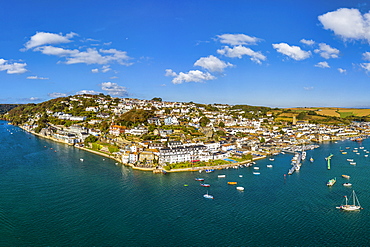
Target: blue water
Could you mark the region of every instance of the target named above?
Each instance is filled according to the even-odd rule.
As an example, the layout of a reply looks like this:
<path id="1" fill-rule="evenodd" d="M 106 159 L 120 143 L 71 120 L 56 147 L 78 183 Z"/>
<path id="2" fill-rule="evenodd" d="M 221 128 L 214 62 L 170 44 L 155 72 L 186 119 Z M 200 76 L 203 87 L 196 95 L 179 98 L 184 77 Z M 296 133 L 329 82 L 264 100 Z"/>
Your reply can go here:
<path id="1" fill-rule="evenodd" d="M 366 158 L 362 149 L 359 156 L 352 152 L 353 148 L 363 146 L 370 151 L 370 140 L 365 140 L 361 143 L 346 141 L 321 145 L 319 149 L 308 151 L 307 158 L 313 157 L 315 162 L 304 161 L 300 171 L 283 179 L 290 166 L 291 154 L 274 156 L 275 161 L 263 160 L 257 162 L 261 175 L 253 176 L 253 167 L 215 171 L 211 173 L 174 173 L 160 175 L 134 170 L 116 165 L 114 161 L 72 147 L 36 137 L 17 128 L 0 122 L 0 246 L 330 246 L 368 246 L 370 242 L 370 200 L 369 193 L 370 157 Z M 335 208 L 342 203 L 344 195 L 349 195 L 352 189 L 341 185 L 348 181 L 341 177 L 342 173 L 350 175 L 353 186 L 364 209 L 358 212 L 342 212 Z M 194 177 L 203 177 L 212 187 L 206 188 L 200 186 Z M 334 153 L 331 170 L 327 170 L 325 159 L 330 153 Z M 246 187 L 244 192 L 236 191 L 235 186 L 227 185 L 227 181 L 237 181 L 239 186 Z M 326 186 L 327 180 L 337 176 L 337 182 L 331 189 Z M 215 197 L 214 201 L 202 197 L 207 191 Z M 338 150 L 350 147 L 347 155 L 342 155 Z M 349 165 L 347 158 L 354 158 L 358 165 Z M 227 178 L 217 178 L 218 174 L 225 174 Z M 272 164 L 273 168 L 267 168 L 266 164 Z"/>

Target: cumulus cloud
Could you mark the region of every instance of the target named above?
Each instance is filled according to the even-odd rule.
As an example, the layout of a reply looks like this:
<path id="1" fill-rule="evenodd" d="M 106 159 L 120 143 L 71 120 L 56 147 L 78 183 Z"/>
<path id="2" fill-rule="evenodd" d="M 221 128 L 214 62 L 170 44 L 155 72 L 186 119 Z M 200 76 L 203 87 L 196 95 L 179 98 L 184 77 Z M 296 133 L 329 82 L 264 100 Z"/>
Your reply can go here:
<path id="1" fill-rule="evenodd" d="M 311 46 L 315 44 L 315 41 L 311 40 L 301 39 L 300 42 L 304 44 L 309 45 Z"/>
<path id="2" fill-rule="evenodd" d="M 95 68 L 96 69 L 92 69 L 91 72 L 94 73 L 99 73 L 99 69 Z"/>
<path id="3" fill-rule="evenodd" d="M 49 78 L 44 77 L 32 76 L 28 76 L 26 79 L 41 80 L 48 80 Z"/>
<path id="4" fill-rule="evenodd" d="M 300 47 L 296 46 L 291 46 L 285 43 L 281 43 L 277 44 L 272 44 L 273 48 L 277 50 L 277 52 L 281 53 L 295 60 L 303 60 L 308 58 L 311 56 L 311 52 L 302 50 Z"/>
<path id="5" fill-rule="evenodd" d="M 345 69 L 339 68 L 338 67 L 338 71 L 342 74 L 346 74 L 347 71 Z"/>
<path id="6" fill-rule="evenodd" d="M 78 94 L 92 94 L 93 95 L 98 94 L 101 92 L 97 92 L 93 90 L 82 90 L 75 93 Z"/>
<path id="7" fill-rule="evenodd" d="M 360 64 L 361 68 L 365 69 L 367 71 L 365 72 L 370 72 L 370 63 L 364 63 Z"/>
<path id="8" fill-rule="evenodd" d="M 109 94 L 115 96 L 124 96 L 128 94 L 126 88 L 122 86 L 120 86 L 116 83 L 108 82 L 102 82 L 104 83 L 100 84 L 101 88 Z"/>
<path id="9" fill-rule="evenodd" d="M 37 32 L 36 34 L 32 36 L 28 42 L 24 44 L 26 50 L 39 46 L 41 46 L 47 44 L 53 44 L 68 43 L 72 41 L 70 39 L 77 35 L 78 34 L 71 32 L 63 36 L 62 34 L 49 33 L 45 32 Z"/>
<path id="10" fill-rule="evenodd" d="M 218 53 L 227 57 L 233 58 L 237 57 L 238 58 L 242 58 L 242 56 L 246 55 L 251 57 L 250 59 L 255 62 L 259 64 L 263 63 L 260 61 L 264 61 L 266 60 L 266 56 L 265 56 L 260 52 L 256 52 L 249 48 L 240 45 L 236 46 L 231 48 L 228 46 L 223 47 L 222 49 L 218 49 L 217 52 Z"/>
<path id="11" fill-rule="evenodd" d="M 320 62 L 313 66 L 316 66 L 314 67 L 325 68 L 330 68 L 329 64 L 325 61 L 324 62 Z"/>
<path id="12" fill-rule="evenodd" d="M 304 90 L 309 91 L 311 91 L 315 88 L 313 87 L 304 87 Z"/>
<path id="13" fill-rule="evenodd" d="M 363 60 L 365 60 L 370 61 L 370 52 L 366 52 L 362 54 L 363 58 Z"/>
<path id="14" fill-rule="evenodd" d="M 362 15 L 358 9 L 339 8 L 335 11 L 329 12 L 318 17 L 319 21 L 323 24 L 324 29 L 333 31 L 336 35 L 340 36 L 343 40 L 366 40 L 370 43 L 370 12 Z"/>
<path id="15" fill-rule="evenodd" d="M 8 75 L 9 74 L 21 74 L 27 72 L 27 70 L 25 67 L 28 65 L 25 63 L 21 63 L 13 62 L 15 63 L 9 62 L 10 61 L 4 59 L 0 59 L 0 71 L 6 71 Z"/>
<path id="16" fill-rule="evenodd" d="M 54 98 L 63 97 L 67 96 L 67 94 L 55 92 L 53 93 L 49 93 L 48 96 Z"/>
<path id="17" fill-rule="evenodd" d="M 53 55 L 66 58 L 66 61 L 63 63 L 70 64 L 84 63 L 89 64 L 106 64 L 112 62 L 116 62 L 123 65 L 131 65 L 131 63 L 126 62 L 131 59 L 127 54 L 127 52 L 114 49 L 110 49 L 106 50 L 102 49 L 98 50 L 94 48 L 87 48 L 86 51 L 80 51 L 76 49 L 66 49 L 57 47 L 49 46 L 41 46 L 34 49 L 34 51 L 39 51 L 44 54 L 49 55 Z M 106 70 L 107 68 L 103 69 Z"/>
<path id="18" fill-rule="evenodd" d="M 209 80 L 213 80 L 217 78 L 216 77 L 207 72 L 205 73 L 201 71 L 197 70 L 190 70 L 189 72 L 185 73 L 181 72 L 178 74 L 173 71 L 170 69 L 166 69 L 166 74 L 164 75 L 174 77 L 172 81 L 172 83 L 177 84 L 181 84 L 185 82 L 201 82 Z"/>
<path id="19" fill-rule="evenodd" d="M 338 58 L 339 53 L 340 51 L 338 49 L 330 47 L 330 46 L 324 43 L 320 43 L 319 45 L 319 49 L 315 49 L 315 53 L 319 53 L 321 57 L 326 58 L 324 59 L 334 58 Z"/>
<path id="20" fill-rule="evenodd" d="M 226 67 L 230 67 L 234 66 L 230 63 L 227 63 L 223 61 L 212 55 L 211 55 L 207 57 L 203 57 L 197 60 L 194 64 L 194 66 L 199 66 L 212 72 L 223 72 L 223 71 Z"/>
<path id="21" fill-rule="evenodd" d="M 228 44 L 233 46 L 238 45 L 250 45 L 255 44 L 260 41 L 260 39 L 255 37 L 253 37 L 243 34 L 224 34 L 222 35 L 217 35 L 218 39 L 219 38 L 221 43 Z"/>

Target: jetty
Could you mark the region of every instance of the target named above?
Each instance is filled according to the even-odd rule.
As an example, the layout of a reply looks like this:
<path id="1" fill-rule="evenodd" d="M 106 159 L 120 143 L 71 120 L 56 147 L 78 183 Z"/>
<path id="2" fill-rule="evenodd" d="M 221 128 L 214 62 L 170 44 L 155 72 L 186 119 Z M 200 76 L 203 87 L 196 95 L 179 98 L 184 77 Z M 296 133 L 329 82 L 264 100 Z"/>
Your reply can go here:
<path id="1" fill-rule="evenodd" d="M 327 169 L 330 170 L 331 168 L 331 159 L 333 155 L 334 154 L 330 154 L 329 156 L 325 158 L 327 161 Z"/>
<path id="2" fill-rule="evenodd" d="M 292 166 L 288 171 L 288 175 L 291 175 L 296 171 L 300 170 L 301 163 L 302 159 L 302 157 L 304 150 L 301 154 L 301 152 L 296 152 L 294 158 L 293 156 L 291 164 Z"/>

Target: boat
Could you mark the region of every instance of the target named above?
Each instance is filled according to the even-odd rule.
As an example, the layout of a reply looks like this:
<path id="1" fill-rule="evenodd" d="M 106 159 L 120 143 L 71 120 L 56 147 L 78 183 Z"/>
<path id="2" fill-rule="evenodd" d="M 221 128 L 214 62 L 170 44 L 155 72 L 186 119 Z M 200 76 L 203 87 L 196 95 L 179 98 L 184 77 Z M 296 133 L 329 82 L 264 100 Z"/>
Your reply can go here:
<path id="1" fill-rule="evenodd" d="M 243 175 L 239 175 L 239 177 L 243 177 Z"/>
<path id="2" fill-rule="evenodd" d="M 208 194 L 208 192 L 202 196 L 207 199 L 214 199 L 214 197 L 213 196 Z"/>
<path id="3" fill-rule="evenodd" d="M 259 170 L 261 168 L 257 167 L 254 167 L 255 170 Z"/>
<path id="4" fill-rule="evenodd" d="M 200 186 L 205 187 L 210 187 L 210 184 L 201 183 Z"/>
<path id="5" fill-rule="evenodd" d="M 270 161 L 274 161 L 274 158 L 269 158 Z"/>
<path id="6" fill-rule="evenodd" d="M 354 211 L 358 210 L 363 209 L 361 206 L 357 197 L 354 190 L 353 191 L 351 196 L 353 200 L 353 204 L 352 205 L 348 204 L 348 198 L 347 196 L 343 196 L 345 197 L 345 204 L 338 207 L 336 208 L 346 211 Z"/>
<path id="7" fill-rule="evenodd" d="M 225 175 L 218 175 L 219 178 L 223 178 L 227 176 Z"/>
<path id="8" fill-rule="evenodd" d="M 347 152 L 342 152 L 342 154 L 347 154 Z"/>
<path id="9" fill-rule="evenodd" d="M 310 162 L 314 162 L 314 160 L 311 156 L 310 161 Z"/>
<path id="10" fill-rule="evenodd" d="M 229 185 L 236 185 L 238 183 L 236 182 L 228 182 Z"/>
<path id="11" fill-rule="evenodd" d="M 355 161 L 352 159 L 347 159 L 347 161 L 351 162 Z"/>
<path id="12" fill-rule="evenodd" d="M 331 179 L 327 182 L 327 186 L 333 186 L 336 182 L 336 178 L 332 179 Z"/>
<path id="13" fill-rule="evenodd" d="M 253 172 L 254 175 L 260 175 L 260 172 Z"/>
<path id="14" fill-rule="evenodd" d="M 80 158 L 80 161 L 83 162 L 85 160 L 82 158 Z"/>
<path id="15" fill-rule="evenodd" d="M 239 186 L 237 187 L 235 188 L 240 191 L 244 191 L 244 187 Z"/>
<path id="16" fill-rule="evenodd" d="M 267 165 L 268 168 L 272 168 L 274 166 L 270 164 Z"/>
<path id="17" fill-rule="evenodd" d="M 353 185 L 350 183 L 343 183 L 343 186 L 349 187 Z"/>
<path id="18" fill-rule="evenodd" d="M 204 178 L 195 178 L 195 181 L 204 181 Z"/>
<path id="19" fill-rule="evenodd" d="M 343 178 L 349 179 L 351 177 L 348 175 L 342 175 Z"/>
<path id="20" fill-rule="evenodd" d="M 356 165 L 356 162 L 350 162 L 351 165 Z"/>

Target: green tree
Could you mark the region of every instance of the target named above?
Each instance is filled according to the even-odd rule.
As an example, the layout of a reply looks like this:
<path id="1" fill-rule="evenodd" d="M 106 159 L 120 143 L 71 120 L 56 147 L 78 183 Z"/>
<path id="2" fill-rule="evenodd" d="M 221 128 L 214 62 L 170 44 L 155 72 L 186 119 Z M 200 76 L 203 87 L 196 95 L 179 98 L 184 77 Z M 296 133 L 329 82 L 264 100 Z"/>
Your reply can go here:
<path id="1" fill-rule="evenodd" d="M 201 118 L 199 122 L 201 123 L 199 124 L 203 127 L 206 127 L 210 122 L 210 120 L 206 117 L 205 116 Z"/>

